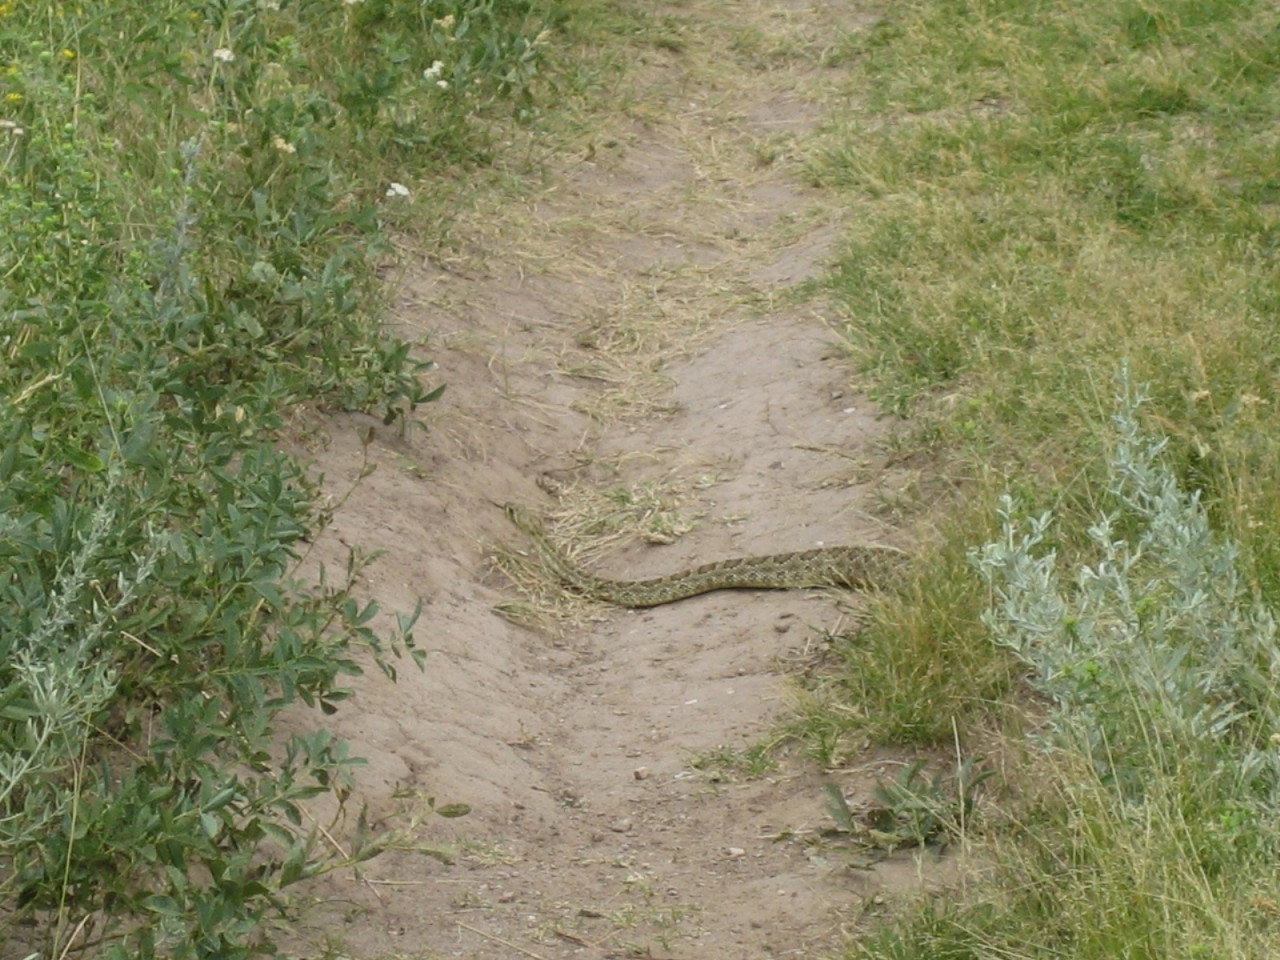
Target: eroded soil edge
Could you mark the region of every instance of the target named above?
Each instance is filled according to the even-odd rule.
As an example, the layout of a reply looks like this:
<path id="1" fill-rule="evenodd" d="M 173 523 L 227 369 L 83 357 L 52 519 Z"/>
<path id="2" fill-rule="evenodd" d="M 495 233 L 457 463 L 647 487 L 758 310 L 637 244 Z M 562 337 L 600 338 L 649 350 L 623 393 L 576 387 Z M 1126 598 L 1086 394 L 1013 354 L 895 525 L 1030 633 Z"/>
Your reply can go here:
<path id="1" fill-rule="evenodd" d="M 523 545 L 496 505 L 512 499 L 545 511 L 556 505 L 537 480 L 623 491 L 647 484 L 674 490 L 696 529 L 667 546 L 625 545 L 604 563 L 617 576 L 650 576 L 721 557 L 902 536 L 877 521 L 877 503 L 896 479 L 885 472 L 881 440 L 889 426 L 849 385 L 819 308 L 787 295 L 789 287 L 815 274 L 839 230 L 839 214 L 797 183 L 796 147 L 834 81 L 818 65 L 833 24 L 860 25 L 846 4 L 696 2 L 675 11 L 681 49 L 653 48 L 634 70 L 632 92 L 585 150 L 553 170 L 545 190 L 477 227 L 475 254 L 449 263 L 412 264 L 399 313 L 408 331 L 429 332 L 447 398 L 425 412 L 430 428 L 404 437 L 356 416 L 328 421 L 318 464 L 335 496 L 347 492 L 367 461 L 377 468 L 343 505 L 317 556 L 340 565 L 348 543 L 386 552 L 368 573 L 366 589 L 388 612 L 426 603 L 416 634 L 431 656 L 424 674 L 406 666 L 397 685 L 369 674 L 331 724 L 369 763 L 352 806 L 393 824 L 429 797 L 471 805 L 465 819 L 425 818 L 404 848 L 317 884 L 308 921 L 314 947 L 361 957 L 805 957 L 838 944 L 841 928 L 885 897 L 927 878 L 937 865 L 907 856 L 857 871 L 808 840 L 827 823 L 820 785 L 830 778 L 799 758 L 754 781 L 694 767 L 696 758 L 760 741 L 786 706 L 788 665 L 848 621 L 855 598 L 816 593 L 719 593 L 640 613 L 617 611 L 585 628 L 550 634 L 515 625 L 492 608 L 520 598 L 489 562 L 495 543 Z M 883 766 L 871 757 L 862 769 L 838 777 L 847 794 L 865 792 Z"/>

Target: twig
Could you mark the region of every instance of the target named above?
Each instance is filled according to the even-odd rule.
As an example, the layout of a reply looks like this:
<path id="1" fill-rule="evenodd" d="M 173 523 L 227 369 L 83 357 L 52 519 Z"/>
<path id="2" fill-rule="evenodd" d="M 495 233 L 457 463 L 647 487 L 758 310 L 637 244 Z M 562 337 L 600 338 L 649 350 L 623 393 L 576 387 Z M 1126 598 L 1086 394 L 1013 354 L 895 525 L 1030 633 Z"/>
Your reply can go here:
<path id="1" fill-rule="evenodd" d="M 332 846 L 344 860 L 350 861 L 353 859 L 338 841 L 322 823 L 308 810 L 304 807 L 302 811 L 305 816 Z M 370 881 L 364 876 L 355 863 L 351 863 L 352 870 L 356 876 L 374 895 L 380 903 L 383 899 L 382 895 Z"/>

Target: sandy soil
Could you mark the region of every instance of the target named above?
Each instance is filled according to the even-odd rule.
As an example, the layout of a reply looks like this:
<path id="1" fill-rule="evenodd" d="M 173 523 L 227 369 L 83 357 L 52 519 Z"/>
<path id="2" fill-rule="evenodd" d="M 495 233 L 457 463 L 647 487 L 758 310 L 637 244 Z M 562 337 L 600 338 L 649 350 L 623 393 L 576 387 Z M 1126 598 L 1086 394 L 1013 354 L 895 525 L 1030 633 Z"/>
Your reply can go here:
<path id="1" fill-rule="evenodd" d="M 367 459 L 377 470 L 355 487 L 317 551 L 324 562 L 341 565 L 348 544 L 384 551 L 363 586 L 388 612 L 426 602 L 416 635 L 431 656 L 423 674 L 406 665 L 396 685 L 371 672 L 331 725 L 370 761 L 354 801 L 384 825 L 404 827 L 405 810 L 425 811 L 428 798 L 472 807 L 462 819 L 425 816 L 397 851 L 315 883 L 304 934 L 313 954 L 361 957 L 728 958 L 822 955 L 863 917 L 945 872 L 933 854 L 901 854 L 861 869 L 817 832 L 828 825 L 821 785 L 837 782 L 855 804 L 903 758 L 870 754 L 854 768 L 828 772 L 783 751 L 778 769 L 754 779 L 698 761 L 765 740 L 788 709 L 788 672 L 822 646 L 822 631 L 847 629 L 860 598 L 831 592 L 718 593 L 643 612 L 593 610 L 541 631 L 514 623 L 494 608 L 524 601 L 491 560 L 497 546 L 527 547 L 497 506 L 511 499 L 551 514 L 558 504 L 543 488 L 612 492 L 661 488 L 693 529 L 669 544 L 621 543 L 600 564 L 615 576 L 650 576 L 721 557 L 874 539 L 910 547 L 909 537 L 877 520 L 877 503 L 901 479 L 887 472 L 883 441 L 892 425 L 855 392 L 819 305 L 789 292 L 820 269 L 848 213 L 799 183 L 797 154 L 838 78 L 818 64 L 834 23 L 853 30 L 870 21 L 849 3 L 695 0 L 662 10 L 680 43 L 647 50 L 613 116 L 550 171 L 542 191 L 460 226 L 472 249 L 449 263 L 410 258 L 398 315 L 408 335 L 427 336 L 447 395 L 423 413 L 428 429 L 403 435 L 360 416 L 328 419 L 317 466 L 336 497 L 347 493 Z"/>

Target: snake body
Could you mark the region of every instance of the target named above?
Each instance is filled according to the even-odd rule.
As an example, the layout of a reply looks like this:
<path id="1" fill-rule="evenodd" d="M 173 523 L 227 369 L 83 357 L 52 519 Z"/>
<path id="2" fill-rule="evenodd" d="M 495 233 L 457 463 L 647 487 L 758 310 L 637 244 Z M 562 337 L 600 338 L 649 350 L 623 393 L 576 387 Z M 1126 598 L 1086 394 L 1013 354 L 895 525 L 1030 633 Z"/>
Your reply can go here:
<path id="1" fill-rule="evenodd" d="M 808 550 L 714 561 L 669 575 L 644 580 L 618 580 L 598 576 L 583 569 L 547 538 L 542 522 L 523 507 L 508 503 L 503 509 L 512 523 L 529 537 L 546 567 L 566 586 L 589 598 L 631 608 L 654 607 L 717 590 L 732 589 L 791 589 L 828 586 L 871 587 L 884 585 L 896 575 L 906 555 L 898 549 L 881 545 L 832 546 Z"/>

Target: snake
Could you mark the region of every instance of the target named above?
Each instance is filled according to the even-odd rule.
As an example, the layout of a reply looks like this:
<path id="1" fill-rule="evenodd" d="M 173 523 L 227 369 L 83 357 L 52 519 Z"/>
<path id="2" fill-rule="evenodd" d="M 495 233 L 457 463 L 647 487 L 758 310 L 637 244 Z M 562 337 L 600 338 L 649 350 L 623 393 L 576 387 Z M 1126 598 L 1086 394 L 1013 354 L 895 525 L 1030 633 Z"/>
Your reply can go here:
<path id="1" fill-rule="evenodd" d="M 627 608 L 645 608 L 658 606 L 715 591 L 737 589 L 796 589 L 832 586 L 873 588 L 887 585 L 898 576 L 907 554 L 897 548 L 878 544 L 829 546 L 801 551 L 749 556 L 715 561 L 651 579 L 619 580 L 600 576 L 583 569 L 550 540 L 539 517 L 520 505 L 509 503 L 502 508 L 510 521 L 532 541 L 545 567 L 566 587 L 588 598 Z"/>

